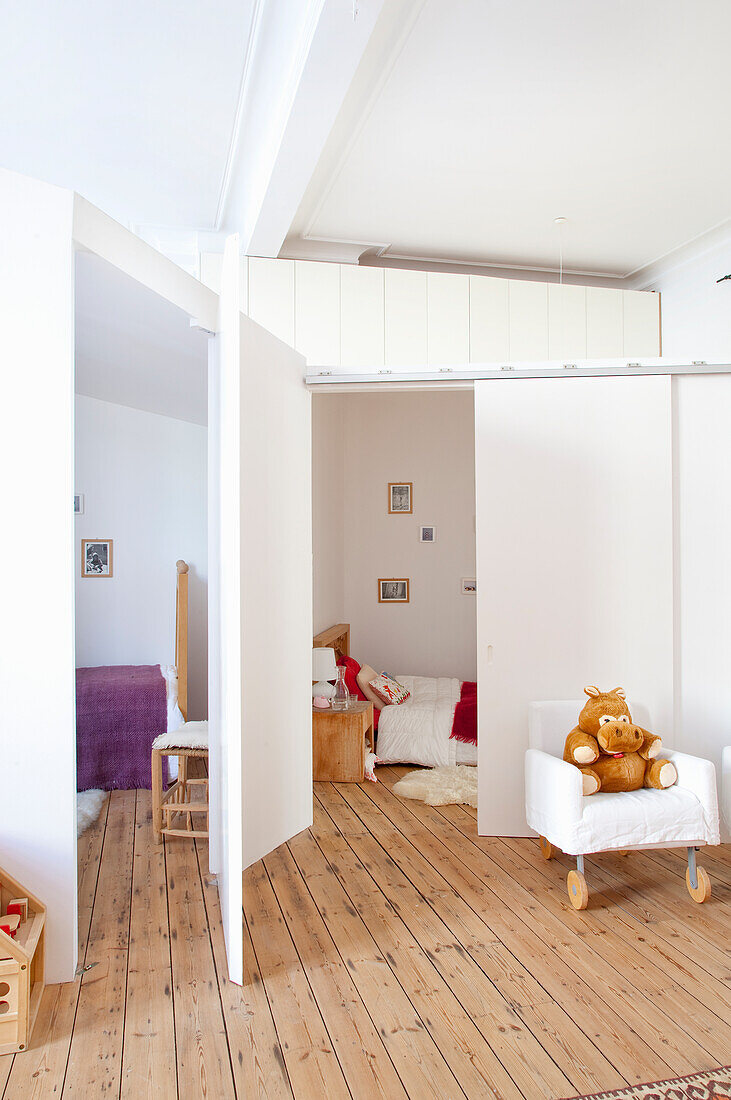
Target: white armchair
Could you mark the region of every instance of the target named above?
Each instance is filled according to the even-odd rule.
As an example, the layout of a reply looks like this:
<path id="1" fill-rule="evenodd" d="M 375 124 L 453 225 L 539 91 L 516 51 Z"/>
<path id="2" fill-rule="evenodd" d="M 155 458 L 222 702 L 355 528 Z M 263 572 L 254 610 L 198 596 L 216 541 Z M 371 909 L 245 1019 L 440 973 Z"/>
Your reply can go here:
<path id="1" fill-rule="evenodd" d="M 568 897 L 576 909 L 584 909 L 588 903 L 588 890 L 584 873 L 584 856 L 602 851 L 684 846 L 688 849 L 687 887 L 692 898 L 699 903 L 710 897 L 711 887 L 707 873 L 696 865 L 696 849 L 705 844 L 719 844 L 719 819 L 714 765 L 707 760 L 663 749 L 659 755 L 674 762 L 678 775 L 677 785 L 664 790 L 648 789 L 622 793 L 599 793 L 586 797 L 582 794 L 582 776 L 578 769 L 562 759 L 565 739 L 584 703 L 577 701 L 548 701 L 529 704 L 529 747 L 525 759 L 526 813 L 529 825 L 538 832 L 543 855 L 550 860 L 554 847 L 577 858 L 577 870 L 568 872 Z M 652 728 L 645 710 L 630 704 L 632 715 L 644 728 Z"/>

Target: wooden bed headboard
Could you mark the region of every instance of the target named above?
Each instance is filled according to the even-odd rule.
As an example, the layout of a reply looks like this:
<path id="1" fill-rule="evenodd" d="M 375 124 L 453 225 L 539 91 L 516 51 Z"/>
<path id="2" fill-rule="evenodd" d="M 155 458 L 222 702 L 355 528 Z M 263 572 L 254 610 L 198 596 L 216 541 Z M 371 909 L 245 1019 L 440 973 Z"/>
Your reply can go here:
<path id="1" fill-rule="evenodd" d="M 184 561 L 179 559 L 176 563 L 177 574 L 176 593 L 175 664 L 177 669 L 178 687 L 178 705 L 183 716 L 187 722 L 188 710 L 188 579 L 189 565 Z"/>
<path id="2" fill-rule="evenodd" d="M 336 655 L 349 656 L 350 628 L 350 624 L 345 624 L 341 623 L 333 626 L 318 634 L 313 637 L 313 648 L 322 647 L 328 647 L 336 650 Z"/>

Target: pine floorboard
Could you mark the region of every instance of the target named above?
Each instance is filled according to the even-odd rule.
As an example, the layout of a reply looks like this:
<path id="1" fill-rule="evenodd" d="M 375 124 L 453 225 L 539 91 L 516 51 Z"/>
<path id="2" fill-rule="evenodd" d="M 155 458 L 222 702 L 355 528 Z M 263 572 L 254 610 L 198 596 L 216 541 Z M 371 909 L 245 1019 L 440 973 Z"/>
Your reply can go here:
<path id="1" fill-rule="evenodd" d="M 586 860 L 591 906 L 581 914 L 571 909 L 565 892 L 566 856 L 545 862 L 534 840 L 478 837 L 475 810 L 461 806 L 431 807 L 395 796 L 391 789 L 405 768 L 380 768 L 378 784 L 315 784 L 313 826 L 248 870 L 244 877 L 245 985 L 228 982 L 217 890 L 208 873 L 206 841 L 168 840 L 158 847 L 152 842 L 149 791 L 112 792 L 98 820 L 79 841 L 79 973 L 74 982 L 46 988 L 29 1051 L 0 1058 L 0 1099 L 9 1100 L 102 1096 L 126 1100 L 227 1100 L 395 1100 L 437 1098 L 557 1100 L 714 1067 L 731 1062 L 731 845 L 702 852 L 699 858 L 713 880 L 712 901 L 697 907 L 686 893 L 684 852 L 664 850 Z"/>

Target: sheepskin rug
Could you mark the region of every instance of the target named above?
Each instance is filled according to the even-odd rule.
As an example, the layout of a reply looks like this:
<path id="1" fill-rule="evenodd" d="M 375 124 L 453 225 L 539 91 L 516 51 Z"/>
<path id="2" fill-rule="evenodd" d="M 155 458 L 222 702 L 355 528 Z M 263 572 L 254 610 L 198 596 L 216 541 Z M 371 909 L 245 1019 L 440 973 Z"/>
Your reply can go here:
<path id="1" fill-rule="evenodd" d="M 81 836 L 98 818 L 108 793 L 103 790 L 92 789 L 77 793 L 77 837 Z"/>
<path id="2" fill-rule="evenodd" d="M 417 799 L 434 806 L 453 804 L 465 804 L 477 808 L 477 767 L 465 765 L 439 767 L 431 769 L 420 769 L 409 773 L 397 782 L 392 789 L 397 794 L 406 798 Z"/>

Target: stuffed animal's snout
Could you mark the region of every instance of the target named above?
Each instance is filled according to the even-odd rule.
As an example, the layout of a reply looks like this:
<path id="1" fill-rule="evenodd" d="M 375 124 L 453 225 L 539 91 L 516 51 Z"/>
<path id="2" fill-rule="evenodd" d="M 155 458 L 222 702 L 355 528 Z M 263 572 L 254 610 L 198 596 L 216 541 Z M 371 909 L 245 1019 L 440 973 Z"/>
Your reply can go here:
<path id="1" fill-rule="evenodd" d="M 621 753 L 638 751 L 642 747 L 643 735 L 640 728 L 629 722 L 620 720 L 604 721 L 600 726 L 596 736 L 600 748 L 606 753 L 616 755 Z"/>

